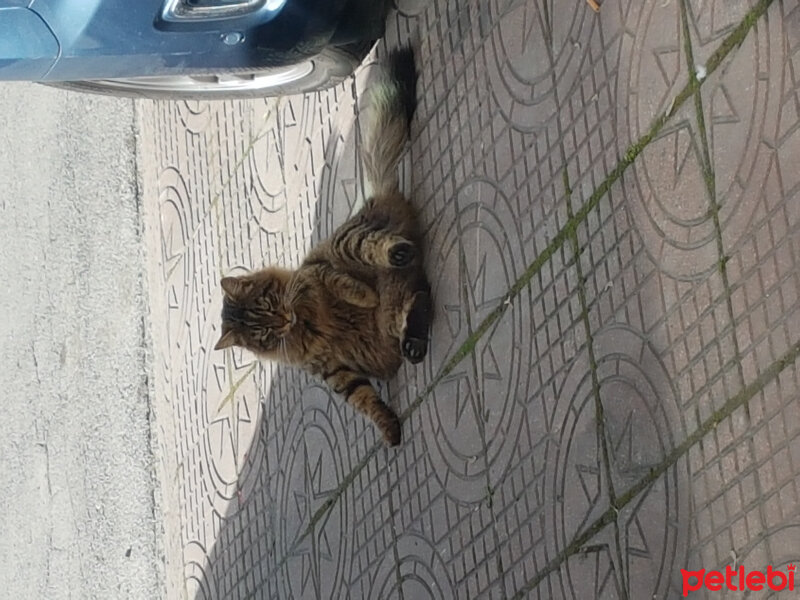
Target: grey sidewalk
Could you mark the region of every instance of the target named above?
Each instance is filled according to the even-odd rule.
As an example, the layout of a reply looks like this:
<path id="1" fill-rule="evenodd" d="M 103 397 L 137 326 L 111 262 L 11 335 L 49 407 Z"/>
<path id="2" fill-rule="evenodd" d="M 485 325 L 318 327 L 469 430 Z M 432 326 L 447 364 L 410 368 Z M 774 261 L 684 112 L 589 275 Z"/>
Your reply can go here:
<path id="1" fill-rule="evenodd" d="M 3 82 L 0 94 L 0 310 L 0 390 L 0 466 L 4 483 L 0 491 L 0 597 L 10 599 L 65 599 L 158 598 L 163 590 L 163 563 L 157 543 L 162 520 L 156 505 L 145 348 L 142 227 L 138 206 L 133 102 L 69 93 L 37 85 Z"/>
<path id="2" fill-rule="evenodd" d="M 383 391 L 407 418 L 400 450 L 382 448 L 372 427 L 319 384 L 295 370 L 257 363 L 245 352 L 213 352 L 219 322 L 221 275 L 273 262 L 294 266 L 312 244 L 344 219 L 362 192 L 356 129 L 362 87 L 371 66 L 338 88 L 309 96 L 255 102 L 140 104 L 145 215 L 156 364 L 155 409 L 161 444 L 159 470 L 166 492 L 170 594 L 177 598 L 680 598 L 682 569 L 718 569 L 735 562 L 755 571 L 800 562 L 800 413 L 796 361 L 800 348 L 798 277 L 800 198 L 800 86 L 797 80 L 800 10 L 797 0 L 606 0 L 597 14 L 584 1 L 401 1 L 377 54 L 405 40 L 415 40 L 421 69 L 421 99 L 403 172 L 406 189 L 424 210 L 437 312 L 430 356 L 417 368 L 406 367 Z"/>

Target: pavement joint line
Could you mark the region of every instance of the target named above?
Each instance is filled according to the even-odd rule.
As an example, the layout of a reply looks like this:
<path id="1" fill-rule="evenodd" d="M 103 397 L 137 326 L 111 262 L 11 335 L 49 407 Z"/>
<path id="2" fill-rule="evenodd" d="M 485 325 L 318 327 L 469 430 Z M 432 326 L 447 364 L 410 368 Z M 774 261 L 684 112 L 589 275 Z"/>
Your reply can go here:
<path id="1" fill-rule="evenodd" d="M 717 69 L 725 58 L 742 43 L 748 33 L 775 0 L 760 0 L 745 15 L 739 23 L 725 38 L 711 55 L 706 64 L 706 75 L 701 82 L 691 75 L 689 81 L 674 98 L 665 112 L 657 116 L 644 134 L 629 146 L 622 158 L 575 214 L 553 237 L 551 241 L 510 288 L 498 305 L 467 338 L 429 383 L 400 416 L 401 422 L 405 422 L 439 384 L 472 351 L 479 340 L 500 319 L 516 297 L 570 237 L 579 224 L 583 223 L 626 170 L 659 133 L 673 115 Z M 614 519 L 620 506 L 627 504 L 638 492 L 632 493 L 643 483 L 642 490 L 652 482 L 648 476 L 617 498 L 618 506 L 612 507 L 554 558 L 539 575 L 523 586 L 513 598 L 524 598 L 524 592 L 532 589 L 597 532 Z M 318 522 L 343 494 L 372 458 L 384 445 L 377 441 L 312 516 L 307 527 L 295 540 L 290 548 L 270 572 L 269 577 L 282 567 L 302 541 L 311 533 Z M 800 352 L 800 341 L 781 359 L 772 365 L 765 374 L 771 373 L 775 364 L 788 365 L 787 355 L 793 352 L 792 362 Z M 752 386 L 761 382 L 759 389 L 771 379 L 760 376 L 755 382 L 727 401 L 722 410 L 734 400 L 743 396 Z M 679 447 L 681 448 L 697 434 L 706 432 L 702 426 Z M 662 463 L 663 473 L 671 464 Z M 759 390 L 755 390 L 747 399 Z"/>
<path id="2" fill-rule="evenodd" d="M 780 359 L 773 363 L 750 384 L 728 400 L 679 445 L 668 454 L 660 464 L 652 469 L 649 475 L 641 479 L 613 502 L 607 511 L 581 534 L 577 534 L 566 548 L 559 553 L 546 567 L 512 596 L 521 599 L 571 556 L 580 551 L 581 547 L 608 524 L 615 523 L 619 511 L 676 463 L 695 444 L 699 442 L 721 422 L 742 405 L 747 409 L 749 400 L 781 373 L 786 366 L 793 364 L 800 354 L 800 342 L 796 342 Z M 739 46 L 758 20 L 772 4 L 773 0 L 760 0 L 744 17 L 737 26 L 723 41 L 707 61 L 706 74 L 701 81 L 697 79 L 689 34 L 685 0 L 681 0 L 681 14 L 689 71 L 689 81 L 666 111 L 667 118 L 688 99 L 687 90 L 694 97 L 699 127 L 701 131 L 704 154 L 704 177 L 712 202 L 712 215 L 715 219 L 715 226 L 728 308 L 732 310 L 725 268 L 727 260 L 724 254 L 718 216 L 719 207 L 715 194 L 715 182 L 709 156 L 700 92 L 702 85 L 716 70 L 733 49 Z M 740 360 L 736 361 L 742 375 Z M 648 132 L 652 131 L 659 118 Z M 735 324 L 731 318 L 731 328 Z"/>
<path id="3" fill-rule="evenodd" d="M 736 330 L 736 322 L 732 299 L 732 291 L 728 274 L 727 265 L 729 258 L 726 254 L 719 215 L 721 207 L 717 194 L 715 170 L 709 142 L 710 138 L 706 124 L 702 93 L 698 86 L 694 94 L 694 108 L 702 152 L 701 168 L 709 202 L 709 209 L 707 216 L 711 218 L 713 226 L 718 258 L 717 268 L 723 285 L 726 313 L 732 329 L 731 337 L 735 363 L 735 371 L 738 377 L 739 386 L 744 386 L 746 380 L 742 363 L 742 354 Z M 689 19 L 689 11 L 686 0 L 680 0 L 681 18 L 686 54 L 686 61 L 690 78 L 697 79 L 698 73 L 690 34 Z M 758 505 L 757 515 L 762 530 L 766 530 L 768 521 L 763 504 Z M 763 498 L 763 488 L 761 476 L 757 470 L 754 474 L 754 483 L 757 496 Z M 752 434 L 745 436 L 748 450 L 752 456 L 756 455 L 755 441 Z M 748 430 L 753 420 L 747 404 L 744 409 Z M 769 563 L 773 563 L 771 550 L 768 545 L 766 550 Z"/>
<path id="4" fill-rule="evenodd" d="M 477 428 L 481 444 L 484 473 L 485 489 L 485 500 L 492 522 L 492 533 L 496 547 L 500 546 L 497 524 L 496 513 L 494 509 L 494 489 L 491 482 L 489 456 L 489 447 L 486 435 L 486 417 L 485 396 L 483 392 L 483 382 L 479 374 L 478 360 L 474 352 L 470 354 L 471 362 L 470 369 L 478 392 L 471 395 L 472 410 L 476 416 Z M 473 329 L 473 317 L 470 300 L 470 285 L 465 279 L 461 286 L 461 293 L 467 327 L 467 330 L 471 333 Z M 467 259 L 465 248 L 460 245 L 460 263 L 459 267 L 463 273 L 467 271 L 466 265 Z M 501 553 L 499 551 L 496 555 L 496 563 L 499 574 L 504 572 Z M 463 228 L 460 220 L 457 224 L 457 234 L 459 239 L 463 239 Z M 501 578 L 504 595 L 508 596 L 505 579 Z M 459 207 L 456 200 L 456 209 L 459 213 Z"/>
<path id="5" fill-rule="evenodd" d="M 576 535 L 568 545 L 535 577 L 518 590 L 513 599 L 522 599 L 549 575 L 571 556 L 579 552 L 590 539 L 607 525 L 614 521 L 619 511 L 659 478 L 707 434 L 715 429 L 720 422 L 731 416 L 736 409 L 744 406 L 769 383 L 776 379 L 787 366 L 794 364 L 800 355 L 800 340 L 791 346 L 785 354 L 771 364 L 753 381 L 729 399 L 680 444 L 671 451 L 658 466 L 651 468 L 650 473 L 644 477 L 619 496 L 617 504 L 610 507 L 581 533 Z"/>
<path id="6" fill-rule="evenodd" d="M 577 227 L 571 231 L 570 240 L 577 277 L 577 291 L 581 309 L 580 318 L 582 322 L 586 339 L 586 348 L 590 370 L 592 392 L 594 400 L 596 432 L 599 440 L 603 473 L 606 481 L 606 489 L 609 496 L 609 503 L 614 507 L 617 498 L 611 471 L 611 461 L 608 440 L 605 429 L 604 408 L 601 397 L 597 363 L 586 295 L 586 288 L 582 264 L 580 259 L 582 251 L 577 233 Z M 615 549 L 617 553 L 615 557 L 620 567 L 620 573 L 615 572 L 615 577 L 623 579 L 617 583 L 623 600 L 628 600 L 627 586 L 622 584 L 626 578 L 625 569 L 625 563 L 622 558 L 618 521 L 614 518 L 614 534 L 617 541 Z M 566 166 L 563 171 L 563 179 L 568 219 L 573 218 L 572 197 L 572 190 Z"/>
<path id="7" fill-rule="evenodd" d="M 393 494 L 389 493 L 387 496 L 390 518 L 390 528 L 392 540 L 391 544 L 394 562 L 394 572 L 399 600 L 405 600 L 405 594 L 403 590 L 403 575 L 401 571 L 401 562 L 398 549 L 398 534 L 395 520 L 399 509 L 394 507 Z M 387 481 L 390 480 L 391 474 L 387 469 L 385 473 Z"/>
<path id="8" fill-rule="evenodd" d="M 717 267 L 722 280 L 730 323 L 735 324 L 731 295 L 731 288 L 727 272 L 727 263 L 729 258 L 725 253 L 721 226 L 719 218 L 720 204 L 717 198 L 716 179 L 709 143 L 709 136 L 705 121 L 705 116 L 701 91 L 698 85 L 694 93 L 695 113 L 702 152 L 702 163 L 701 168 L 710 206 L 707 216 L 711 217 L 714 228 L 715 238 L 719 258 Z M 680 0 L 682 26 L 688 71 L 691 79 L 697 80 L 697 69 L 690 37 L 688 10 L 686 4 L 687 0 Z M 741 354 L 737 338 L 734 329 L 733 342 L 735 356 L 739 363 L 738 373 L 740 385 L 744 385 L 744 373 L 740 363 L 741 359 Z"/>

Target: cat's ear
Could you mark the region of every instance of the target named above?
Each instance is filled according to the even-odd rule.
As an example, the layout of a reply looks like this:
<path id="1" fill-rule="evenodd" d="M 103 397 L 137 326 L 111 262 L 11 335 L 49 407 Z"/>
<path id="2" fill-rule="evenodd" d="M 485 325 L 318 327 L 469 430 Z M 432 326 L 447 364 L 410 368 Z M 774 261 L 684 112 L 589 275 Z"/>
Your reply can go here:
<path id="1" fill-rule="evenodd" d="M 232 329 L 222 334 L 222 335 L 217 343 L 214 348 L 216 350 L 220 350 L 228 348 L 233 346 L 237 344 L 237 339 L 236 332 Z"/>
<path id="2" fill-rule="evenodd" d="M 229 297 L 233 299 L 239 298 L 249 290 L 250 283 L 245 281 L 238 277 L 223 277 L 220 283 L 225 294 Z"/>

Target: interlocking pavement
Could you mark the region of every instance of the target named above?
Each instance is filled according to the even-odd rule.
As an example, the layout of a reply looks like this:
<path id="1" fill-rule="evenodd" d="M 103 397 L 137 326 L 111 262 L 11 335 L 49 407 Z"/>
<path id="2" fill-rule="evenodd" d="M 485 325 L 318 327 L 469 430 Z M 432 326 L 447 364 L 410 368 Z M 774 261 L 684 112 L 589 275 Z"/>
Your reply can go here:
<path id="1" fill-rule="evenodd" d="M 681 569 L 768 568 L 800 562 L 800 294 L 800 2 L 796 0 L 604 0 L 596 13 L 585 0 L 398 0 L 386 35 L 354 78 L 336 88 L 308 96 L 247 102 L 139 103 L 141 161 L 155 360 L 155 404 L 171 598 L 670 598 L 682 596 Z M 363 194 L 357 125 L 365 83 L 377 57 L 406 40 L 415 44 L 420 68 L 420 102 L 402 172 L 404 188 L 423 211 L 436 310 L 430 356 L 383 386 L 384 396 L 406 417 L 400 449 L 385 449 L 372 425 L 309 376 L 290 368 L 260 363 L 244 351 L 213 352 L 219 326 L 221 276 L 272 263 L 297 265 L 306 251 L 349 215 Z M 697 591 L 694 597 L 726 597 L 724 592 Z"/>

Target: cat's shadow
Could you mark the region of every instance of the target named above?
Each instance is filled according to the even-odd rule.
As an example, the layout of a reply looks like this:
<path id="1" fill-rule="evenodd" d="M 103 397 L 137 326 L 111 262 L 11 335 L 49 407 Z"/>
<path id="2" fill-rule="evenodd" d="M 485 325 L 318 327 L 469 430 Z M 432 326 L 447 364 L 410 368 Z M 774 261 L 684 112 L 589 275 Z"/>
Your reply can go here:
<path id="1" fill-rule="evenodd" d="M 280 415 L 276 414 L 276 408 L 286 404 L 284 396 L 286 390 L 297 384 L 298 373 L 279 365 L 263 365 L 258 362 L 253 374 L 260 403 L 256 414 L 251 416 L 257 420 L 248 447 L 237 449 L 239 460 L 261 463 L 249 465 L 247 469 L 240 463 L 236 495 L 227 502 L 227 506 L 222 513 L 216 512 L 213 518 L 218 524 L 202 561 L 197 557 L 184 557 L 185 580 L 189 597 L 197 599 L 213 599 L 231 597 L 263 598 L 276 597 L 275 585 L 280 552 L 276 525 L 279 502 L 275 496 L 275 480 L 280 471 L 282 438 L 279 425 Z M 212 488 L 209 494 L 218 494 Z"/>
<path id="2" fill-rule="evenodd" d="M 364 92 L 374 83 L 378 76 L 376 65 L 378 61 L 377 52 L 384 49 L 375 48 L 354 76 L 345 85 L 340 94 L 348 96 L 344 102 L 340 95 L 339 107 L 330 124 L 331 129 L 323 152 L 324 162 L 319 173 L 315 173 L 317 189 L 312 231 L 309 242 L 312 247 L 330 236 L 336 228 L 359 210 L 370 192 L 365 182 L 364 171 L 360 158 L 364 121 L 369 109 L 363 101 Z M 336 89 L 333 94 L 339 95 L 340 90 Z"/>
<path id="3" fill-rule="evenodd" d="M 315 380 L 304 372 L 284 366 L 259 364 L 254 372 L 261 401 L 257 415 L 256 431 L 243 455 L 251 464 L 242 470 L 238 490 L 223 512 L 215 514 L 218 530 L 202 564 L 194 562 L 186 576 L 191 597 L 199 599 L 236 598 L 278 598 L 309 597 L 303 591 L 310 577 L 319 597 L 348 597 L 345 575 L 354 553 L 352 523 L 358 484 L 345 481 L 381 436 L 372 424 L 333 395 L 324 383 Z M 384 449 L 384 453 L 395 455 L 396 449 Z"/>
<path id="4" fill-rule="evenodd" d="M 297 368 L 258 363 L 254 372 L 260 401 L 255 432 L 243 456 L 262 462 L 247 470 L 246 481 L 239 481 L 240 492 L 219 516 L 214 538 L 205 550 L 204 564 L 193 563 L 184 575 L 192 598 L 266 598 L 303 596 L 295 586 L 302 584 L 304 564 L 310 560 L 324 594 L 345 585 L 334 548 L 330 560 L 326 551 L 302 536 L 316 511 L 325 503 L 325 495 L 343 479 L 380 436 L 369 423 L 324 387 Z M 323 151 L 324 161 L 320 172 L 315 174 L 317 189 L 310 237 L 306 243 L 311 247 L 328 237 L 332 231 L 360 208 L 368 193 L 359 156 L 363 111 L 362 93 L 377 77 L 374 66 L 377 56 L 387 52 L 382 45 L 372 53 L 358 73 L 341 88 L 321 94 L 339 94 L 337 110 Z M 343 553 L 350 537 L 344 517 L 337 520 L 339 507 L 332 506 L 333 522 L 326 518 L 326 528 L 337 528 L 339 536 L 326 535 Z M 382 396 L 388 400 L 388 385 L 379 385 Z M 401 165 L 401 183 L 405 170 Z"/>

